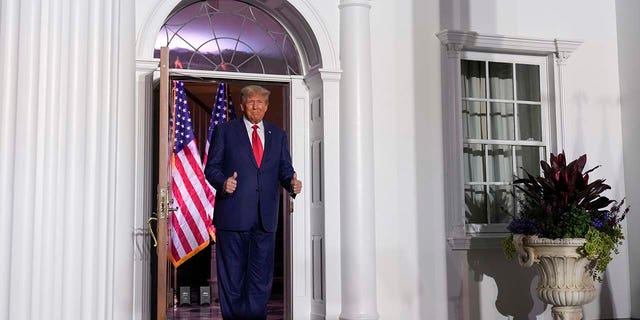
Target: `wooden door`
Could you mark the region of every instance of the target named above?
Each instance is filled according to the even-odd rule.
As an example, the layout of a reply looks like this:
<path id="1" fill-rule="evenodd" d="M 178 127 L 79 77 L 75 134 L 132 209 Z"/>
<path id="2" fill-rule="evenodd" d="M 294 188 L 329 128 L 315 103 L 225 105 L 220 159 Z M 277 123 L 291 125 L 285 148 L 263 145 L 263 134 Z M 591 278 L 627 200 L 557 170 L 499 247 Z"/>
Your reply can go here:
<path id="1" fill-rule="evenodd" d="M 168 47 L 161 47 L 160 75 L 159 134 L 159 165 L 157 193 L 157 211 L 158 215 L 157 230 L 157 236 L 158 240 L 157 253 L 158 260 L 157 267 L 157 320 L 166 320 L 167 300 L 168 300 L 167 289 L 169 280 L 167 271 L 169 263 L 167 257 L 168 249 L 168 237 L 167 220 L 170 212 L 171 196 L 171 156 L 170 158 L 173 142 L 170 138 L 169 118 L 170 112 L 169 101 Z"/>

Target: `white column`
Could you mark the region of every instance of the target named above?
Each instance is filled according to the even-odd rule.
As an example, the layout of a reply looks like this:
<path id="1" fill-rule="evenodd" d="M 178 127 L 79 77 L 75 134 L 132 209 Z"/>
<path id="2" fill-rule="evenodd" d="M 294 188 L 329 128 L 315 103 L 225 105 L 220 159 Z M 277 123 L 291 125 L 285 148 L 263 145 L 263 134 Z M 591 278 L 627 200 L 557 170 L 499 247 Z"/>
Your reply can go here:
<path id="1" fill-rule="evenodd" d="M 22 169 L 17 165 L 17 161 L 23 161 L 25 157 L 13 153 L 20 148 L 16 145 L 22 141 L 16 138 L 18 131 L 16 127 L 17 111 L 17 100 L 18 58 L 20 19 L 20 3 L 16 1 L 8 1 L 0 4 L 0 40 L 4 47 L 0 52 L 0 202 L 3 208 L 0 213 L 0 319 L 10 319 L 10 306 L 16 299 L 11 291 L 13 279 L 17 275 L 12 275 L 12 260 L 28 261 L 29 257 L 23 257 L 27 252 L 20 252 L 19 250 L 31 248 L 19 247 L 14 242 L 27 244 L 21 237 L 13 236 L 12 231 L 17 229 L 16 224 L 26 224 L 18 221 L 21 217 L 13 213 L 25 204 L 14 200 L 13 190 L 16 190 L 16 169 Z M 23 276 L 17 281 L 29 280 Z M 24 298 L 21 303 L 24 307 Z M 30 283 L 24 283 L 26 287 Z"/>
<path id="2" fill-rule="evenodd" d="M 370 25 L 369 18 L 370 0 L 341 0 L 340 7 L 341 26 L 340 31 L 340 58 L 343 71 L 340 84 L 340 156 L 341 214 L 341 254 L 342 302 L 341 319 L 377 319 L 376 275 L 374 205 L 372 103 Z"/>
<path id="3" fill-rule="evenodd" d="M 131 319 L 133 248 L 132 229 L 134 165 L 133 139 L 134 133 L 133 117 L 134 3 L 126 0 L 84 1 L 80 0 L 3 1 L 0 10 L 0 38 L 3 48 L 0 52 L 0 198 L 3 208 L 0 212 L 0 319 Z"/>

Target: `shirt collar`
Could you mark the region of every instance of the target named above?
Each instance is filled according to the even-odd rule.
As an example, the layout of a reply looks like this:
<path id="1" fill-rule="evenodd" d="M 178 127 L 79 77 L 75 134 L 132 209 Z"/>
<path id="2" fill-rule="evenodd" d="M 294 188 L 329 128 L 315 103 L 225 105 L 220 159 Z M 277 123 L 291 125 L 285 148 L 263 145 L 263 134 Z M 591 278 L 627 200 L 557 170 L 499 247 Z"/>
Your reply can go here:
<path id="1" fill-rule="evenodd" d="M 243 117 L 244 123 L 247 129 L 249 130 L 253 130 L 252 128 L 254 124 L 249 121 L 246 117 Z M 258 128 L 259 126 L 258 130 L 264 130 L 264 122 L 261 120 L 258 124 L 257 122 Z"/>

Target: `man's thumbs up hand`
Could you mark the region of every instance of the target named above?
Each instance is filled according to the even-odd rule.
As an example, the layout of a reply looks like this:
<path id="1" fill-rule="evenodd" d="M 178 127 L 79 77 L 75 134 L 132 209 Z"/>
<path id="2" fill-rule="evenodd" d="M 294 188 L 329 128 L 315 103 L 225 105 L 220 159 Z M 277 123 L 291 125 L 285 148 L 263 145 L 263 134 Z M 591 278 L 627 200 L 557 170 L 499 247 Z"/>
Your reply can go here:
<path id="1" fill-rule="evenodd" d="M 297 173 L 294 172 L 293 178 L 291 180 L 291 185 L 292 191 L 294 194 L 298 194 L 301 192 L 302 188 L 302 183 L 301 181 L 297 179 Z"/>
<path id="2" fill-rule="evenodd" d="M 237 172 L 234 171 L 234 175 L 226 179 L 224 183 L 223 188 L 225 192 L 231 194 L 236 190 L 237 186 Z"/>

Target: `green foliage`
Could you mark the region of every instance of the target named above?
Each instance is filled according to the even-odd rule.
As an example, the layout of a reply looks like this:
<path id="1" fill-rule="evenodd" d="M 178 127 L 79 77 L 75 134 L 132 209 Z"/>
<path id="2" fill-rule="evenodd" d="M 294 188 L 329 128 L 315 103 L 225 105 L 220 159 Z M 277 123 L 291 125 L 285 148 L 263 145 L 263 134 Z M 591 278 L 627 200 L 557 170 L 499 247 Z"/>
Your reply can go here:
<path id="1" fill-rule="evenodd" d="M 584 246 L 579 249 L 581 254 L 591 260 L 590 272 L 594 280 L 602 281 L 602 273 L 605 272 L 608 265 L 612 259 L 612 253 L 619 254 L 617 246 L 622 244 L 624 237 L 620 226 L 618 225 L 614 234 L 608 234 L 593 228 L 589 229 L 585 237 L 587 241 Z"/>
<path id="2" fill-rule="evenodd" d="M 516 250 L 515 246 L 513 242 L 513 234 L 509 234 L 509 236 L 504 239 L 503 239 L 502 243 L 503 247 L 503 251 L 505 255 L 509 260 L 514 258 L 516 254 Z"/>
<path id="3" fill-rule="evenodd" d="M 562 234 L 561 238 L 583 238 L 587 233 L 591 225 L 591 216 L 588 211 L 582 208 L 573 208 L 566 214 L 561 216 L 559 228 L 558 228 L 557 232 Z"/>

